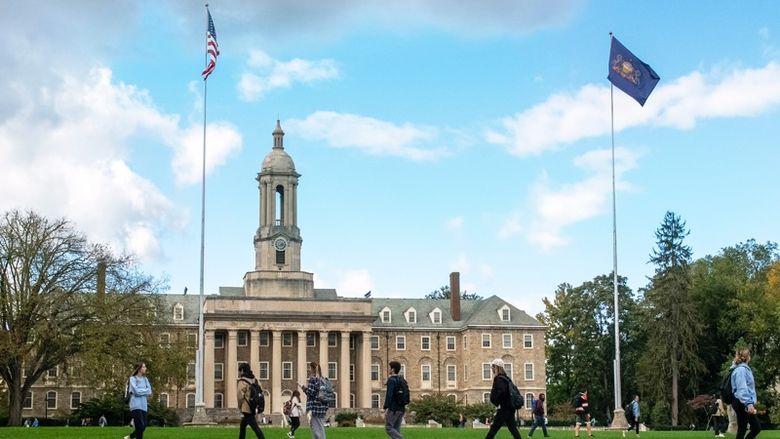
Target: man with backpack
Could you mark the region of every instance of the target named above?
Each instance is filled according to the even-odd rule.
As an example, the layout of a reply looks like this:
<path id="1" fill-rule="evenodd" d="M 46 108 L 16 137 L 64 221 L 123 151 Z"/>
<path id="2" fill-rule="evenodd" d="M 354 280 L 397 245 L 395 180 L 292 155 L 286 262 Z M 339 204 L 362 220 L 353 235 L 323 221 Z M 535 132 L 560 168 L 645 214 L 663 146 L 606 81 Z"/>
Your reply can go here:
<path id="1" fill-rule="evenodd" d="M 265 439 L 263 433 L 257 424 L 256 415 L 258 413 L 262 391 L 249 366 L 246 362 L 239 365 L 239 378 L 237 384 L 237 395 L 239 408 L 242 414 L 242 418 L 240 426 L 239 439 L 245 439 L 247 424 L 253 431 L 258 439 Z"/>
<path id="2" fill-rule="evenodd" d="M 635 429 L 636 436 L 639 437 L 640 410 L 639 401 L 640 398 L 638 394 L 636 394 L 633 399 L 626 407 L 624 412 L 629 425 L 626 431 L 631 431 L 629 430 Z M 622 436 L 625 437 L 625 431 Z"/>
<path id="3" fill-rule="evenodd" d="M 325 426 L 325 420 L 329 406 L 329 400 L 333 395 L 332 385 L 326 378 L 322 376 L 321 367 L 315 362 L 309 363 L 309 377 L 306 385 L 299 385 L 307 396 L 306 411 L 311 413 L 310 423 L 312 439 L 326 439 Z"/>
<path id="4" fill-rule="evenodd" d="M 387 389 L 384 404 L 386 425 L 385 430 L 389 437 L 393 439 L 403 439 L 400 430 L 405 411 L 405 407 L 409 402 L 409 392 L 408 385 L 403 376 L 399 375 L 401 364 L 397 361 L 391 361 L 389 364 L 389 376 L 386 385 Z"/>
<path id="5" fill-rule="evenodd" d="M 516 426 L 515 417 L 516 410 L 522 407 L 522 400 L 518 401 L 515 399 L 517 393 L 516 388 L 506 373 L 504 367 L 504 360 L 497 358 L 491 362 L 491 370 L 494 376 L 493 383 L 490 395 L 490 402 L 497 407 L 497 410 L 492 424 L 485 439 L 493 439 L 501 427 L 505 425 L 512 435 L 514 439 L 522 438 Z"/>
<path id="6" fill-rule="evenodd" d="M 545 422 L 545 393 L 540 393 L 537 400 L 534 401 L 534 406 L 532 407 L 533 421 L 531 428 L 529 432 L 528 436 L 531 437 L 537 427 L 541 427 L 544 437 L 549 437 Z"/>

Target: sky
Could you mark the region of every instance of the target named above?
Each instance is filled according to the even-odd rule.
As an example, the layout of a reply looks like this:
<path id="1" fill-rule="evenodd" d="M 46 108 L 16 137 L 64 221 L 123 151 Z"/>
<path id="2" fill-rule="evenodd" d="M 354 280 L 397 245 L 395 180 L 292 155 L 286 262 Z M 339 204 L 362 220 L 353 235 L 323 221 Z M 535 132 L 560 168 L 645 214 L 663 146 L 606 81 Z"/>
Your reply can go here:
<path id="1" fill-rule="evenodd" d="M 607 74 L 611 32 L 662 78 L 643 107 L 617 89 L 613 90 L 618 270 L 635 292 L 647 285 L 656 230 L 668 210 L 680 215 L 691 231 L 686 240 L 697 259 L 750 239 L 778 242 L 780 217 L 777 189 L 780 185 L 780 9 L 773 1 L 736 2 L 644 2 L 547 0 L 466 2 L 456 0 L 210 1 L 221 55 L 204 89 L 206 13 L 203 3 L 191 1 L 74 0 L 67 2 L 0 0 L 4 75 L 0 93 L 0 211 L 31 209 L 50 218 L 66 217 L 94 242 L 109 243 L 116 252 L 133 253 L 145 272 L 167 280 L 171 293 L 199 291 L 201 168 L 205 93 L 207 129 L 205 267 L 205 293 L 216 293 L 219 286 L 241 286 L 244 274 L 254 269 L 253 237 L 259 223 L 256 177 L 278 118 L 285 133 L 284 144 L 299 173 L 298 223 L 303 238 L 302 269 L 314 273 L 315 288 L 335 288 L 342 297 L 420 297 L 448 283 L 449 272 L 461 272 L 461 288 L 485 296 L 496 294 L 535 316 L 560 283 L 578 284 L 612 271 L 611 100 Z"/>

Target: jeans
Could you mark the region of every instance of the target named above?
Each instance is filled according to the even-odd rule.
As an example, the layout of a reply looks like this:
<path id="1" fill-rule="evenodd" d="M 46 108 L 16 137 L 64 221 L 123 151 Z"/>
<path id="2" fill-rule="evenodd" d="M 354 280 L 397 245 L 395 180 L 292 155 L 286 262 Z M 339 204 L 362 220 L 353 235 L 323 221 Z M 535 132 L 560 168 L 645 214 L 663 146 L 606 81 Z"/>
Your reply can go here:
<path id="1" fill-rule="evenodd" d="M 258 439 L 265 439 L 264 435 L 260 429 L 257 424 L 256 418 L 254 414 L 242 413 L 242 418 L 240 426 L 239 439 L 245 439 L 247 424 L 253 430 L 255 434 Z"/>
<path id="2" fill-rule="evenodd" d="M 131 414 L 133 421 L 134 431 L 129 435 L 131 439 L 143 439 L 143 435 L 148 422 L 147 412 L 139 409 L 131 410 Z"/>
<path id="3" fill-rule="evenodd" d="M 514 415 L 515 414 L 514 410 L 509 411 L 499 410 L 496 413 L 495 418 L 485 439 L 493 439 L 496 435 L 499 429 L 505 424 L 512 435 L 514 439 L 521 439 L 521 436 L 516 426 Z"/>
<path id="4" fill-rule="evenodd" d="M 325 421 L 325 418 L 312 415 L 310 423 L 312 438 L 315 439 L 326 439 L 325 429 L 324 425 Z"/>
<path id="5" fill-rule="evenodd" d="M 531 437 L 537 427 L 541 426 L 544 436 L 545 437 L 549 437 L 545 424 L 545 420 L 543 415 L 533 415 L 533 422 L 530 430 L 528 436 Z"/>
<path id="6" fill-rule="evenodd" d="M 736 439 L 753 439 L 762 431 L 756 414 L 748 414 L 744 405 L 739 400 L 735 399 L 732 405 L 737 417 L 737 428 Z M 750 433 L 746 435 L 747 425 L 750 424 Z"/>
<path id="7" fill-rule="evenodd" d="M 401 424 L 403 419 L 404 411 L 393 411 L 387 408 L 385 415 L 385 430 L 389 437 L 393 439 L 404 439 L 400 432 Z"/>
<path id="8" fill-rule="evenodd" d="M 629 431 L 633 429 L 635 429 L 636 434 L 639 435 L 639 423 L 640 423 L 638 418 L 634 417 L 629 421 L 629 425 L 627 429 L 627 431 Z"/>

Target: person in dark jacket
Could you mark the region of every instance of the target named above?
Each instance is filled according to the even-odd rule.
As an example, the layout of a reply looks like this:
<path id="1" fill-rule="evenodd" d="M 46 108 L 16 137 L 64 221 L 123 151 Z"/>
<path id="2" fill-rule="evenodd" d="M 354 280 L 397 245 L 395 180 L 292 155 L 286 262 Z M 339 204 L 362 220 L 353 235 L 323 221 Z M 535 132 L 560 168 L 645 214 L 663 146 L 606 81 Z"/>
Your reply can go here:
<path id="1" fill-rule="evenodd" d="M 491 370 L 494 376 L 493 383 L 490 395 L 490 402 L 497 407 L 497 410 L 492 424 L 485 439 L 493 439 L 501 427 L 506 425 L 514 439 L 520 439 L 521 437 L 516 425 L 515 418 L 515 410 L 512 408 L 510 390 L 509 386 L 511 382 L 504 369 L 504 363 L 502 359 L 497 358 L 491 362 Z"/>
<path id="2" fill-rule="evenodd" d="M 579 437 L 580 429 L 581 425 L 585 425 L 589 437 L 593 436 L 591 427 L 589 401 L 587 389 L 583 389 L 576 397 L 575 408 L 575 437 Z"/>
<path id="3" fill-rule="evenodd" d="M 401 366 L 398 361 L 391 361 L 389 364 L 389 375 L 386 386 L 387 388 L 384 405 L 385 413 L 385 422 L 386 420 L 385 430 L 389 437 L 393 439 L 403 439 L 400 430 L 405 410 L 405 406 L 398 404 L 395 397 L 397 391 L 401 384 L 400 382 L 403 378 L 399 374 Z"/>
<path id="4" fill-rule="evenodd" d="M 531 437 L 537 427 L 541 427 L 544 435 L 544 437 L 549 437 L 546 427 L 545 420 L 545 410 L 544 406 L 545 402 L 545 393 L 540 393 L 537 400 L 535 401 L 535 405 L 536 406 L 532 407 L 533 413 L 533 422 L 530 430 L 528 436 Z"/>

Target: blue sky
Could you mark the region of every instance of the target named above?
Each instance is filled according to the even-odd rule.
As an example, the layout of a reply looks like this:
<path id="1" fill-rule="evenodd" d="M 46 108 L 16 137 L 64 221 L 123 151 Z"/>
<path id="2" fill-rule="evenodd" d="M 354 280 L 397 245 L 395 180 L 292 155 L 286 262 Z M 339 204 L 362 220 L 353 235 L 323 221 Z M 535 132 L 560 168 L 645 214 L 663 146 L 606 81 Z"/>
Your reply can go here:
<path id="1" fill-rule="evenodd" d="M 692 232 L 687 241 L 698 258 L 748 239 L 778 241 L 780 74 L 780 9 L 772 2 L 709 2 L 705 9 L 695 2 L 535 1 L 399 1 L 269 2 L 216 0 L 210 3 L 222 54 L 208 83 L 206 293 L 216 292 L 218 286 L 239 286 L 254 262 L 252 238 L 258 224 L 256 173 L 272 145 L 271 132 L 278 117 L 286 134 L 284 143 L 300 174 L 299 224 L 303 238 L 302 269 L 315 273 L 315 287 L 336 288 L 343 296 L 419 297 L 447 283 L 449 271 L 461 271 L 462 288 L 484 295 L 496 294 L 535 315 L 560 282 L 577 284 L 612 270 L 609 84 L 606 80 L 610 31 L 662 77 L 644 108 L 615 89 L 619 272 L 635 290 L 646 284 L 655 230 L 668 209 L 681 215 Z M 200 219 L 200 159 L 202 138 L 205 11 L 202 3 L 185 1 L 31 2 L 16 5 L 1 17 L 5 78 L 0 94 L 0 209 L 33 209 L 51 217 L 68 217 L 92 239 L 135 254 L 147 272 L 168 278 L 172 292 L 198 292 Z"/>

